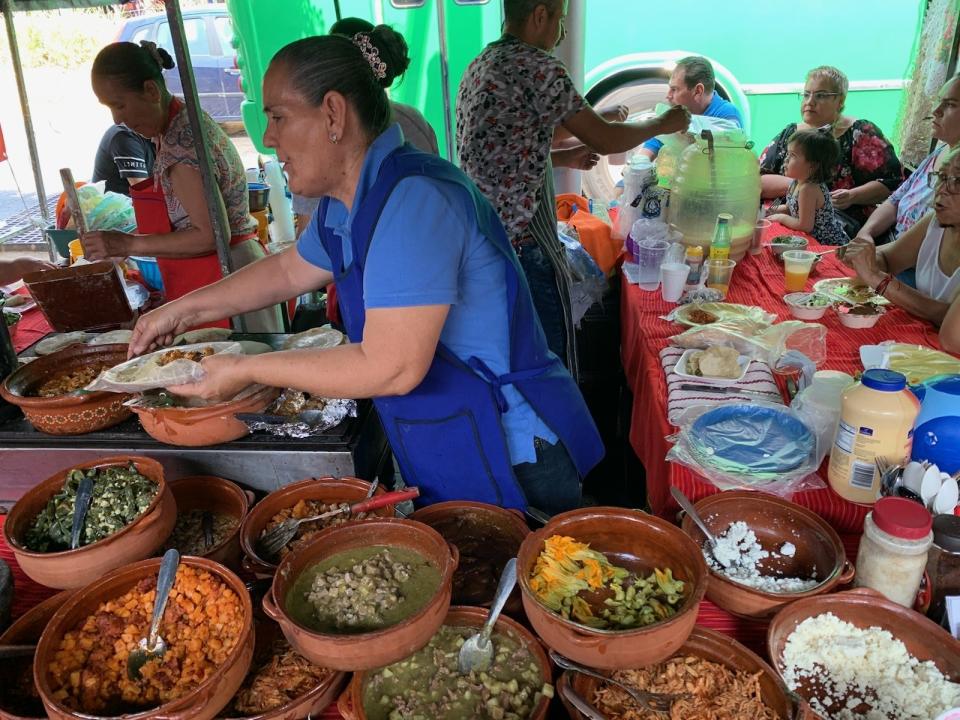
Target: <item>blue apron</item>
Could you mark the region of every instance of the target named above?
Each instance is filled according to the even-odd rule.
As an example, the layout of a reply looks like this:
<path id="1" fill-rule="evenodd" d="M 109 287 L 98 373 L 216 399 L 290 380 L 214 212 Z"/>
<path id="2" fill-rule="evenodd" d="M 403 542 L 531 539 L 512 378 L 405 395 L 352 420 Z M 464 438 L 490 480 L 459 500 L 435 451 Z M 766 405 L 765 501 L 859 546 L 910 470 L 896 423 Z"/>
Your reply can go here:
<path id="1" fill-rule="evenodd" d="M 329 200 L 324 198 L 319 209 L 320 238 L 334 272 L 343 322 L 352 342 L 362 342 L 365 319 L 363 281 L 366 258 L 380 215 L 396 184 L 404 178 L 419 175 L 455 185 L 469 196 L 479 230 L 502 254 L 507 267 L 506 278 L 510 328 L 510 372 L 499 376 L 475 356 L 465 363 L 441 342 L 422 384 L 406 395 L 374 398 L 374 403 L 406 483 L 419 486 L 424 505 L 453 499 L 476 501 L 525 510 L 526 499 L 514 473 L 500 416 L 508 407 L 500 387 L 512 383 L 567 449 L 581 477 L 599 462 L 605 450 L 579 389 L 559 359 L 549 351 L 518 260 L 491 205 L 461 171 L 447 161 L 405 145 L 392 152 L 382 163 L 377 179 L 357 208 L 351 229 L 352 262 L 344 268 L 342 241 L 325 223 Z"/>

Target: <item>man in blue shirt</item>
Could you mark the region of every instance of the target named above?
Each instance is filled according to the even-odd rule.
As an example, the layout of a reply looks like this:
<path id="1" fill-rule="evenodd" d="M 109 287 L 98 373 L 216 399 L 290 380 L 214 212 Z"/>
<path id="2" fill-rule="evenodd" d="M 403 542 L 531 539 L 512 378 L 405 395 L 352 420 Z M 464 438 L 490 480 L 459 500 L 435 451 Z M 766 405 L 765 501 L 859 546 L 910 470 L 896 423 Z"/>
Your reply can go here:
<path id="1" fill-rule="evenodd" d="M 698 56 L 688 56 L 678 61 L 669 81 L 669 87 L 666 99 L 670 105 L 681 105 L 687 108 L 691 114 L 730 120 L 739 127 L 743 128 L 743 118 L 735 105 L 719 96 L 715 91 L 715 77 L 712 65 L 706 58 Z M 655 137 L 642 144 L 639 152 L 652 160 L 656 158 L 663 143 Z"/>

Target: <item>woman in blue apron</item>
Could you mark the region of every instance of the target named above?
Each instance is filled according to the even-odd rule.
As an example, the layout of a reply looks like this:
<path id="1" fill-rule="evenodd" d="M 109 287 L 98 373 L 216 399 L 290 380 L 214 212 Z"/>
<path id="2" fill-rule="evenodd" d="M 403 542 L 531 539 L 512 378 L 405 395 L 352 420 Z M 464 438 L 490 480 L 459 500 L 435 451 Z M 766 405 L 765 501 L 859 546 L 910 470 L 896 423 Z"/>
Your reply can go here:
<path id="1" fill-rule="evenodd" d="M 278 51 L 263 81 L 268 124 L 263 143 L 277 151 L 295 194 L 324 198 L 296 246 L 146 315 L 136 327 L 130 352 L 139 353 L 186 327 L 272 304 L 336 281 L 342 317 L 352 343 L 334 349 L 279 352 L 255 356 L 217 356 L 204 359 L 205 380 L 173 389 L 180 394 L 212 398 L 230 396 L 251 383 L 296 388 L 324 397 L 373 398 L 406 484 L 420 486 L 423 503 L 466 498 L 521 509 L 529 504 L 553 513 L 579 505 L 580 479 L 601 459 L 603 447 L 579 390 L 559 359 L 548 350 L 523 274 L 494 209 L 461 171 L 444 160 L 406 146 L 398 125 L 392 123 L 385 89 L 409 64 L 404 39 L 383 25 L 366 34 L 304 38 Z"/>

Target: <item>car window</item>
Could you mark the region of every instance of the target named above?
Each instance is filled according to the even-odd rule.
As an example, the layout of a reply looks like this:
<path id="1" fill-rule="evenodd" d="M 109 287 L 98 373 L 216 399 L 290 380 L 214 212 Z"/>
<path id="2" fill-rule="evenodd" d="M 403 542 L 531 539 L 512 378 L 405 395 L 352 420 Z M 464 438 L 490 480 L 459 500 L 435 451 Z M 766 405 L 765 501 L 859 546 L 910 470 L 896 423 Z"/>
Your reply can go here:
<path id="1" fill-rule="evenodd" d="M 151 26 L 147 25 L 135 31 L 130 38 L 130 42 L 137 44 L 145 40 L 149 40 Z"/>
<path id="2" fill-rule="evenodd" d="M 223 55 L 234 55 L 233 40 L 234 34 L 231 19 L 225 16 L 218 16 L 214 18 L 214 25 L 220 41 L 221 49 Z"/>
<path id="3" fill-rule="evenodd" d="M 210 49 L 205 18 L 190 18 L 184 20 L 184 27 L 188 48 L 191 56 L 202 55 L 210 55 Z M 157 33 L 157 44 L 165 49 L 173 56 L 173 46 L 168 22 L 162 22 L 159 26 Z"/>

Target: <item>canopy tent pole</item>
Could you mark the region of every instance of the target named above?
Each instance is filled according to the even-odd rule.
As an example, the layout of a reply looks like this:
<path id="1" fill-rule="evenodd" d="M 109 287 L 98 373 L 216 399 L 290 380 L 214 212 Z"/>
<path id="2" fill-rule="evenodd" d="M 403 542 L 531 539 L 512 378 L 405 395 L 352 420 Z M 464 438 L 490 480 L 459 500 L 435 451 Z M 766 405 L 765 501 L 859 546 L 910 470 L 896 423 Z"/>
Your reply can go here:
<path id="1" fill-rule="evenodd" d="M 173 45 L 198 161 L 222 274 L 225 278 L 233 269 L 230 247 L 231 232 L 225 203 L 216 180 L 213 164 L 202 127 L 200 104 L 185 34 L 179 0 L 166 0 L 165 5 Z M 246 332 L 243 315 L 231 317 L 231 324 L 234 331 Z"/>
<path id="2" fill-rule="evenodd" d="M 342 19 L 340 3 L 340 0 L 334 0 L 334 8 L 337 21 Z"/>
<path id="3" fill-rule="evenodd" d="M 7 35 L 18 91 L 21 106 L 29 152 L 38 198 L 39 210 L 44 229 L 42 233 L 47 243 L 49 259 L 54 263 L 59 259 L 52 240 L 46 235 L 45 228 L 51 225 L 36 140 L 23 72 L 13 19 L 12 9 L 10 0 L 1 0 Z"/>

